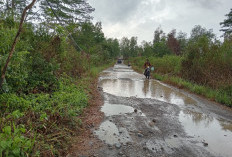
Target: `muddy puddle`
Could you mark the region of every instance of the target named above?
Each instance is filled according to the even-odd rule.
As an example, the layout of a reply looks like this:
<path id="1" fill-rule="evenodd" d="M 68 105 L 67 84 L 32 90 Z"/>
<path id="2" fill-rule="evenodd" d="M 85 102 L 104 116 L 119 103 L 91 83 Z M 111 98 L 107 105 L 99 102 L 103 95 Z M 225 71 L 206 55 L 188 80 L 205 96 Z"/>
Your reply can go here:
<path id="1" fill-rule="evenodd" d="M 118 128 L 112 121 L 113 120 L 106 120 L 100 125 L 99 129 L 95 131 L 95 133 L 98 137 L 100 139 L 106 143 L 107 144 L 112 145 L 116 145 L 116 147 L 121 147 L 121 144 L 126 144 L 126 143 L 131 141 L 131 138 L 126 128 L 121 128 L 123 127 Z M 119 104 L 111 104 L 107 101 L 105 101 L 103 107 L 102 105 L 101 111 L 104 112 L 105 116 L 109 118 L 107 119 L 111 119 L 112 116 L 120 116 L 124 115 L 131 114 L 131 115 L 136 114 L 136 116 L 140 116 L 145 117 L 145 113 L 144 115 L 140 110 L 135 111 L 138 113 L 134 113 L 135 109 L 133 107 L 125 105 Z"/>
<path id="2" fill-rule="evenodd" d="M 197 144 L 200 146 L 208 147 L 206 148 L 211 152 L 213 152 L 222 156 L 231 156 L 232 152 L 232 127 L 231 123 L 221 120 L 219 120 L 211 116 L 201 113 L 191 111 L 187 110 L 182 110 L 179 115 L 179 119 L 183 126 L 187 134 L 200 143 Z"/>
<path id="3" fill-rule="evenodd" d="M 95 133 L 99 138 L 107 144 L 112 145 L 120 145 L 117 147 L 121 147 L 121 143 L 124 144 L 125 144 L 130 141 L 131 141 L 131 138 L 129 134 L 125 128 L 118 128 L 114 123 L 109 121 L 110 120 L 107 120 L 103 122 L 100 127 Z"/>
<path id="4" fill-rule="evenodd" d="M 134 112 L 134 108 L 130 106 L 123 105 L 117 104 L 110 104 L 107 102 L 105 102 L 103 107 L 102 107 L 101 111 L 105 113 L 105 116 L 107 116 L 120 115 L 128 113 L 132 113 Z"/>
<path id="5" fill-rule="evenodd" d="M 155 80 L 146 80 L 143 75 L 139 74 L 135 72 L 130 68 L 126 66 L 121 65 L 117 65 L 110 70 L 104 71 L 99 79 L 99 86 L 103 88 L 103 92 L 114 95 L 114 96 L 125 97 L 146 98 L 153 99 L 169 103 L 178 105 L 180 108 L 179 119 L 187 135 L 201 147 L 203 147 L 211 152 L 218 154 L 218 156 L 231 156 L 232 152 L 232 123 L 203 113 L 200 108 L 202 102 L 197 100 L 189 95 L 169 86 L 159 82 Z M 117 144 L 120 140 L 123 144 L 131 140 L 131 139 L 124 127 L 124 134 L 121 133 L 115 124 L 109 121 L 105 121 L 96 132 L 99 138 L 109 144 Z M 106 101 L 104 105 L 101 110 L 105 113 L 106 117 L 117 115 L 122 115 L 129 114 L 134 112 L 134 107 L 118 104 L 110 104 Z M 166 152 L 172 152 L 171 148 L 179 147 L 183 144 L 177 139 L 173 138 L 168 138 L 163 141 L 158 141 L 157 143 L 151 142 L 146 145 L 151 149 L 167 149 Z M 195 110 L 188 109 L 190 108 L 194 108 L 190 106 L 194 106 Z M 166 147 L 164 147 L 168 145 L 171 147 Z"/>
<path id="6" fill-rule="evenodd" d="M 169 87 L 157 81 L 151 80 L 144 80 L 146 79 L 139 80 L 132 80 L 128 78 L 120 78 L 116 79 L 104 79 L 98 84 L 102 87 L 104 92 L 117 96 L 126 97 L 147 98 L 155 99 L 158 100 L 178 105 L 184 105 L 188 104 L 197 105 L 198 102 L 180 92 Z"/>

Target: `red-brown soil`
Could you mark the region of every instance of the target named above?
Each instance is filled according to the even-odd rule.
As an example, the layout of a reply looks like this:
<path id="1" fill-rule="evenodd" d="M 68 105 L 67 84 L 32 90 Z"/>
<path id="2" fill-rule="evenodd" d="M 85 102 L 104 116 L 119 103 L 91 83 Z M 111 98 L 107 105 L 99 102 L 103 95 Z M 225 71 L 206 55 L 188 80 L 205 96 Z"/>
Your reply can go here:
<path id="1" fill-rule="evenodd" d="M 95 150 L 101 145 L 101 141 L 95 138 L 94 139 L 93 130 L 98 127 L 103 119 L 104 115 L 100 110 L 100 109 L 103 104 L 103 99 L 100 93 L 97 88 L 97 78 L 96 80 L 92 82 L 90 86 L 89 101 L 89 106 L 84 110 L 82 116 L 79 118 L 82 120 L 82 124 L 76 137 L 73 137 L 73 143 L 71 147 L 67 156 L 71 157 L 86 156 L 93 156 L 94 154 L 94 150 Z"/>

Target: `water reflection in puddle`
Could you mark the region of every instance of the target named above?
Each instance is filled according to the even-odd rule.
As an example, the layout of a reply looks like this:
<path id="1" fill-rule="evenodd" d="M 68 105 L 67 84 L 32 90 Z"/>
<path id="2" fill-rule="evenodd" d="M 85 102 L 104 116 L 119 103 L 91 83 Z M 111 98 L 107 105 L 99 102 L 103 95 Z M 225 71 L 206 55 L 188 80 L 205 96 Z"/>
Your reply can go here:
<path id="1" fill-rule="evenodd" d="M 106 101 L 101 109 L 102 113 L 103 111 L 105 115 L 106 116 L 121 115 L 129 113 L 133 113 L 135 109 L 133 107 L 124 105 L 116 104 L 110 104 Z M 137 110 L 135 114 L 139 116 L 145 116 L 145 114 L 140 111 L 142 110 Z"/>
<path id="2" fill-rule="evenodd" d="M 156 99 L 162 101 L 179 105 L 183 105 L 190 104 L 196 105 L 197 103 L 196 101 L 180 92 L 177 91 L 158 82 L 154 80 L 139 80 L 119 79 L 103 79 L 99 84 L 103 89 L 104 92 L 114 95 L 118 96 L 127 97 L 131 97 L 133 96 L 139 98 L 149 98 Z"/>
<path id="3" fill-rule="evenodd" d="M 231 124 L 223 121 L 220 121 L 208 115 L 202 114 L 203 113 L 194 112 L 187 110 L 185 110 L 180 112 L 179 119 L 183 126 L 187 134 L 194 137 L 195 138 L 199 141 L 208 143 L 208 147 L 211 151 L 224 156 L 231 156 L 232 152 L 232 129 Z M 200 146 L 204 145 L 201 143 L 199 143 Z"/>
<path id="4" fill-rule="evenodd" d="M 106 143 L 112 145 L 120 143 L 124 143 L 123 144 L 128 142 L 131 141 L 131 138 L 129 134 L 126 129 L 127 128 L 120 128 L 118 129 L 116 125 L 112 122 L 107 120 L 100 125 L 100 127 L 95 133 L 98 137 L 100 139 Z M 105 116 L 110 117 L 110 116 L 119 115 L 130 113 L 132 113 L 134 112 L 134 108 L 130 106 L 123 105 L 117 104 L 110 104 L 106 101 L 101 109 L 102 112 L 104 112 Z M 141 116 L 146 116 L 139 110 L 134 114 Z"/>
<path id="5" fill-rule="evenodd" d="M 121 114 L 130 113 L 134 112 L 134 108 L 129 106 L 121 105 L 117 104 L 113 104 L 105 103 L 101 110 L 101 111 L 105 113 L 106 116 L 120 115 Z"/>
<path id="6" fill-rule="evenodd" d="M 129 134 L 126 129 L 122 128 L 118 129 L 116 125 L 113 123 L 109 121 L 106 121 L 102 123 L 99 129 L 100 130 L 95 131 L 95 134 L 102 140 L 106 143 L 112 145 L 119 143 L 123 143 L 123 144 L 128 142 L 131 141 L 131 138 Z"/>

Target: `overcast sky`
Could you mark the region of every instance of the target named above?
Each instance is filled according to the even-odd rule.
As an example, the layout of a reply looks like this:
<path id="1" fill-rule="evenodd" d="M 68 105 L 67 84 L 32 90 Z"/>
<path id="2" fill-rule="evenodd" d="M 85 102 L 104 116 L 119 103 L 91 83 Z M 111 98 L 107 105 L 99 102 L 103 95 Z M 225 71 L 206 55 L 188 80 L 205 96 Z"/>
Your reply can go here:
<path id="1" fill-rule="evenodd" d="M 160 26 L 167 33 L 174 29 L 185 32 L 189 35 L 192 29 L 196 25 L 200 25 L 208 29 L 213 29 L 213 32 L 219 36 L 222 34 L 219 30 L 221 28 L 219 23 L 226 19 L 225 14 L 228 14 L 232 5 L 232 0 L 89 0 L 90 5 L 95 8 L 95 12 L 92 14 L 94 18 L 93 22 L 102 21 L 103 31 L 106 37 L 111 38 L 116 38 L 120 39 L 125 36 L 129 38 L 133 36 L 137 36 L 139 42 L 144 41 L 153 41 L 153 34 L 156 28 Z"/>

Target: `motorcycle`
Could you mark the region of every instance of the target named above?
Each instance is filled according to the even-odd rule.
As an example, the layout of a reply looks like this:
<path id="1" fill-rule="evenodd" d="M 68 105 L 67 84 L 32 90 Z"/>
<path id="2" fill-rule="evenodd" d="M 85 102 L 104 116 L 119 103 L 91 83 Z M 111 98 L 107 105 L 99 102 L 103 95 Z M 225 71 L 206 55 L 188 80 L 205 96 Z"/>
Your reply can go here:
<path id="1" fill-rule="evenodd" d="M 145 69 L 144 74 L 148 80 L 149 78 L 150 80 L 150 75 L 151 71 L 154 71 L 155 69 L 153 66 L 149 67 L 149 66 Z"/>
<path id="2" fill-rule="evenodd" d="M 145 69 L 144 74 L 147 79 L 150 79 L 150 75 L 151 69 L 149 66 Z"/>

